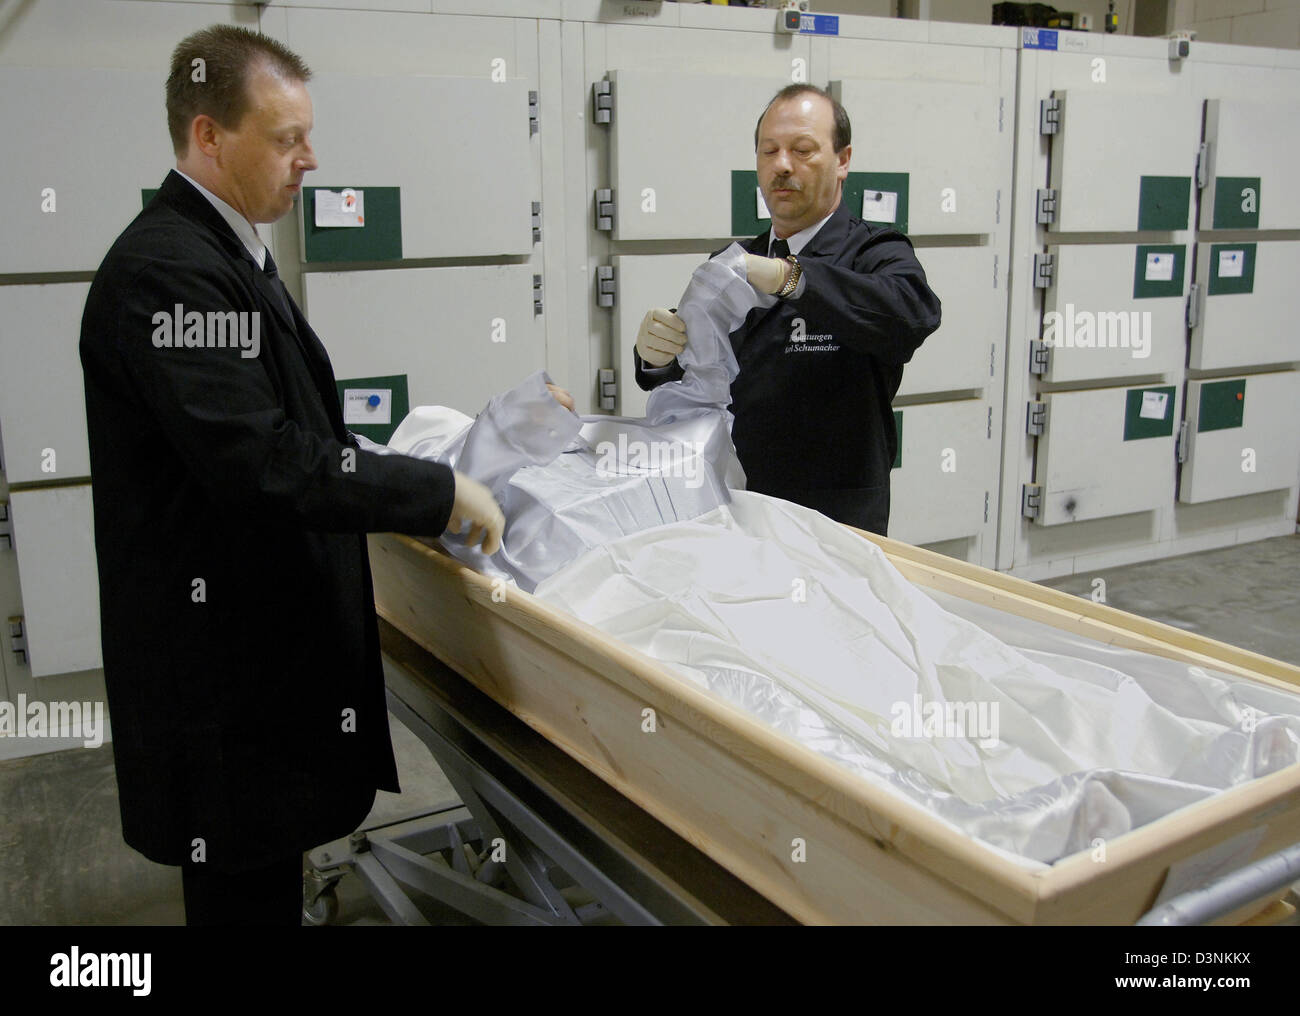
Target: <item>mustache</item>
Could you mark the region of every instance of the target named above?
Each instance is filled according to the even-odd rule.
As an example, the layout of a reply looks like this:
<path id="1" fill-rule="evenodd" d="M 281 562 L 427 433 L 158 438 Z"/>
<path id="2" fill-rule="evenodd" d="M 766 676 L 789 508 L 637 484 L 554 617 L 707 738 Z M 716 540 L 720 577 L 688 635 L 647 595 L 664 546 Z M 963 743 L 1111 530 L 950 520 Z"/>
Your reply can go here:
<path id="1" fill-rule="evenodd" d="M 792 177 L 776 177 L 770 183 L 768 190 L 787 189 L 799 192 L 803 190 L 802 184 Z"/>

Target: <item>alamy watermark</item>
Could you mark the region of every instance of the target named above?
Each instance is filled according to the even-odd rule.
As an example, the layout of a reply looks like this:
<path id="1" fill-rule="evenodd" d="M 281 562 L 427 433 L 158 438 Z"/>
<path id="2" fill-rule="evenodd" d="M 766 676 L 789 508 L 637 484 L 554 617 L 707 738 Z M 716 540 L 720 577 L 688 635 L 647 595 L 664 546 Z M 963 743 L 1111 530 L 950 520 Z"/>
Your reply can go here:
<path id="1" fill-rule="evenodd" d="M 704 484 L 704 442 L 652 441 L 629 440 L 626 434 L 620 434 L 617 441 L 601 441 L 596 447 L 598 458 L 596 470 L 602 478 L 642 474 L 685 478 L 687 488 L 696 489 Z"/>
<path id="2" fill-rule="evenodd" d="M 81 738 L 85 748 L 97 748 L 103 744 L 104 728 L 104 706 L 102 702 L 54 702 L 28 701 L 25 694 L 19 693 L 16 703 L 0 700 L 0 737 L 35 738 Z"/>
<path id="3" fill-rule="evenodd" d="M 148 996 L 151 992 L 152 953 L 111 953 L 83 952 L 75 945 L 67 953 L 59 952 L 51 955 L 49 983 L 53 987 L 97 987 L 130 988 L 134 997 Z"/>
<path id="4" fill-rule="evenodd" d="M 241 358 L 256 358 L 260 351 L 260 311 L 234 311 L 215 312 L 186 311 L 178 302 L 172 311 L 158 311 L 151 317 L 155 328 L 151 338 L 155 348 L 239 348 Z"/>
<path id="5" fill-rule="evenodd" d="M 974 740 L 982 747 L 991 748 L 999 742 L 999 703 L 984 701 L 926 701 L 918 694 L 909 701 L 896 701 L 892 707 L 891 735 L 895 737 L 920 738 L 950 738 Z"/>
<path id="6" fill-rule="evenodd" d="M 1045 345 L 1063 348 L 1129 348 L 1133 359 L 1144 359 L 1150 356 L 1152 337 L 1151 311 L 1109 312 L 1076 311 L 1073 303 L 1067 303 L 1064 314 L 1058 311 L 1049 311 L 1044 314 L 1044 327 L 1042 340 Z"/>

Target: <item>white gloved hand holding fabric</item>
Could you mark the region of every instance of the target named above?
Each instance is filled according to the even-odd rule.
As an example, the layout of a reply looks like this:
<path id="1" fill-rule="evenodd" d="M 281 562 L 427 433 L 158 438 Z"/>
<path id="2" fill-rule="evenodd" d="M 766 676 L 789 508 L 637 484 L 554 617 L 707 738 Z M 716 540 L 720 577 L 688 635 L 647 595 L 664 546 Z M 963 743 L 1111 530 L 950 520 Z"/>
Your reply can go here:
<path id="1" fill-rule="evenodd" d="M 789 262 L 783 259 L 775 259 L 747 253 L 745 257 L 745 265 L 748 282 L 760 293 L 775 294 L 785 287 L 791 266 Z"/>
<path id="2" fill-rule="evenodd" d="M 663 367 L 672 362 L 685 348 L 687 339 L 685 322 L 673 311 L 665 308 L 656 308 L 647 312 L 640 326 L 636 342 L 636 349 L 642 361 L 652 367 Z"/>
<path id="3" fill-rule="evenodd" d="M 487 487 L 463 473 L 454 471 L 455 489 L 453 509 L 445 533 L 459 534 L 467 521 L 471 525 L 466 545 L 473 547 L 481 540 L 483 553 L 489 556 L 495 554 L 500 547 L 505 524 L 505 515 Z"/>

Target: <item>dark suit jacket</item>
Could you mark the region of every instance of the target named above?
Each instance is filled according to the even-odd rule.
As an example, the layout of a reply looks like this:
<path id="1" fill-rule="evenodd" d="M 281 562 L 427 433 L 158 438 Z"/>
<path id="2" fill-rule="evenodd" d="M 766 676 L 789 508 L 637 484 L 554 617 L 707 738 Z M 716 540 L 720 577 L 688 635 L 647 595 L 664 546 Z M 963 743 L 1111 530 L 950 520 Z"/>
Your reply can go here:
<path id="1" fill-rule="evenodd" d="M 453 502 L 454 476 L 445 465 L 359 451 L 346 431 L 327 354 L 300 311 L 257 266 L 235 233 L 204 196 L 174 171 L 154 199 L 114 243 L 94 279 L 85 308 L 80 343 L 89 431 L 105 672 L 125 840 L 155 862 L 176 864 L 202 856 L 220 871 L 252 867 L 351 832 L 370 809 L 376 788 L 398 790 L 387 719 L 365 532 L 393 530 L 435 535 L 445 528 Z M 167 347 L 163 317 L 231 311 L 260 316 L 260 354 L 202 345 L 212 333 L 195 328 L 191 347 Z"/>
<path id="2" fill-rule="evenodd" d="M 898 443 L 891 402 L 901 382 L 903 366 L 940 323 L 941 305 L 904 234 L 858 220 L 843 202 L 797 256 L 807 280 L 801 297 L 782 299 L 769 309 L 756 308 L 730 337 L 741 370 L 732 384 L 733 440 L 750 489 L 805 505 L 837 520 L 885 535 L 889 516 L 890 474 Z M 676 361 L 661 369 L 648 368 L 636 357 L 637 381 L 644 390 L 683 376 Z M 742 245 L 750 253 L 767 256 L 770 230 Z"/>

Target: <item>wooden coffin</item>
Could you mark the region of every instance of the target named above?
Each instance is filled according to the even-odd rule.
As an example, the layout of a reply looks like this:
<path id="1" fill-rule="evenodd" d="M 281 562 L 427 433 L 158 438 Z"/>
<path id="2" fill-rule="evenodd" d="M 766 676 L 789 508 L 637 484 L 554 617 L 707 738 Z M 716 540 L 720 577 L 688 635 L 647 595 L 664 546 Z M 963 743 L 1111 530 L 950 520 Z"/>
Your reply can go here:
<path id="1" fill-rule="evenodd" d="M 1300 763 L 1220 794 L 1105 843 L 1104 860 L 1096 850 L 1073 855 L 1044 870 L 1032 871 L 942 823 L 922 807 L 882 790 L 689 683 L 660 664 L 530 595 L 498 584 L 420 540 L 386 533 L 369 538 L 377 608 L 382 617 L 629 798 L 791 915 L 806 923 L 934 924 L 939 923 L 1130 924 L 1152 907 L 1171 867 L 1202 855 L 1229 854 L 1233 868 L 1300 841 Z M 911 581 L 1097 639 L 1293 690 L 1300 689 L 1299 668 L 1009 576 L 866 533 Z M 1244 921 L 1267 903 L 1267 898 L 1226 918 Z M 654 709 L 654 732 L 645 732 L 646 709 Z"/>

